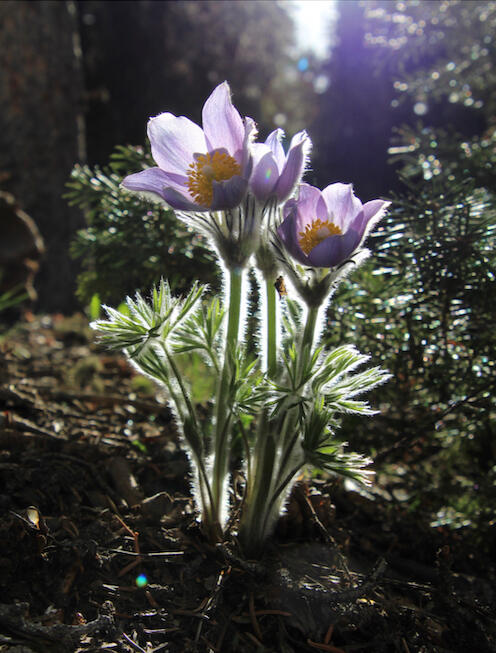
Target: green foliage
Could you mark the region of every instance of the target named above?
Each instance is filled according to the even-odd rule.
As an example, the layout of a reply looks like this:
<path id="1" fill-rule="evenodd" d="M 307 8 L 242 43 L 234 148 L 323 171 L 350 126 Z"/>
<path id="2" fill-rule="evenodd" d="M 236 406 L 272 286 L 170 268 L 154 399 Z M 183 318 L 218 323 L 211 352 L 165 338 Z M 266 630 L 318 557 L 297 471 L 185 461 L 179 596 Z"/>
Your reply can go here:
<path id="1" fill-rule="evenodd" d="M 195 353 L 189 353 L 182 356 L 178 356 L 177 365 L 182 377 L 190 381 L 192 402 L 196 404 L 204 404 L 210 400 L 214 391 L 215 379 L 210 370 L 203 357 Z"/>
<path id="2" fill-rule="evenodd" d="M 494 307 L 496 260 L 494 249 L 496 238 L 496 206 L 487 191 L 473 188 L 473 184 L 463 183 L 458 186 L 453 183 L 447 184 L 440 195 L 437 183 L 423 184 L 421 188 L 413 186 L 408 194 L 394 200 L 395 208 L 378 232 L 375 259 L 380 265 L 374 270 L 370 264 L 351 281 L 344 282 L 340 296 L 342 306 L 330 313 L 332 328 L 329 332 L 332 340 L 351 338 L 389 368 L 397 380 L 393 397 L 398 411 L 404 409 L 406 396 L 427 406 L 463 401 L 486 392 L 496 381 L 496 372 L 491 354 L 496 344 L 491 324 Z"/>
<path id="3" fill-rule="evenodd" d="M 226 343 L 226 314 L 217 298 L 205 301 L 205 286 L 194 284 L 188 295 L 181 298 L 173 296 L 167 282 L 161 281 L 146 301 L 139 292 L 134 299 L 127 297 L 127 312 L 106 307 L 107 319 L 93 322 L 101 340 L 109 349 L 123 349 L 137 370 L 165 387 L 191 457 L 195 481 L 199 489 L 198 506 L 205 516 L 215 495 L 216 479 L 211 470 L 221 458 L 226 479 L 229 474 L 227 462 L 242 446 L 247 473 L 247 488 L 241 521 L 244 545 L 256 550 L 265 540 L 277 518 L 296 474 L 307 464 L 366 483 L 370 481 L 369 458 L 344 451 L 345 444 L 336 435 L 342 416 L 348 414 L 370 415 L 374 413 L 366 403 L 355 398 L 387 380 L 390 376 L 377 368 L 355 371 L 369 359 L 352 347 L 339 347 L 329 352 L 313 340 L 318 309 L 308 309 L 304 331 L 293 328 L 305 310 L 293 300 L 288 300 L 286 341 L 278 373 L 272 378 L 263 371 L 260 359 L 249 352 L 249 342 Z M 208 415 L 198 419 L 196 402 L 203 401 Z M 216 438 L 217 430 L 221 433 L 220 447 Z"/>
<path id="4" fill-rule="evenodd" d="M 376 414 L 365 401 L 357 401 L 355 397 L 368 391 L 388 380 L 391 376 L 378 368 L 370 368 L 359 373 L 351 373 L 370 358 L 359 353 L 353 346 L 343 346 L 335 349 L 325 356 L 318 366 L 311 382 L 311 397 L 317 398 L 302 412 L 304 436 L 302 446 L 309 464 L 332 473 L 352 478 L 368 484 L 374 473 L 366 469 L 372 461 L 358 454 L 344 451 L 342 441 L 335 436 L 340 424 L 339 418 L 346 414 L 369 415 Z"/>
<path id="5" fill-rule="evenodd" d="M 415 105 L 422 118 L 398 130 L 389 153 L 399 169 L 404 189 L 392 198 L 391 210 L 371 241 L 374 259 L 341 286 L 338 300 L 329 313 L 329 336 L 332 344 L 350 340 L 391 371 L 396 381 L 381 389 L 380 401 L 390 406 L 386 417 L 376 419 L 366 433 L 358 421 L 352 430 L 354 447 L 367 440 L 371 448 L 385 450 L 379 460 L 407 459 L 415 470 L 416 485 L 409 489 L 438 524 L 441 513 L 454 526 L 488 523 L 488 507 L 494 499 L 496 380 L 494 315 L 496 307 L 496 262 L 495 129 L 491 124 L 496 80 L 492 35 L 496 24 L 496 2 L 373 2 L 366 4 L 370 53 L 379 74 L 391 73 L 398 96 L 394 102 Z M 437 124 L 441 106 L 444 123 Z"/>
<path id="6" fill-rule="evenodd" d="M 208 305 L 204 305 L 201 312 L 194 313 L 183 325 L 179 331 L 179 340 L 175 345 L 175 349 L 176 353 L 182 353 L 196 351 L 204 354 L 209 364 L 212 364 L 216 371 L 219 371 L 220 330 L 224 316 L 224 311 L 216 297 Z"/>
<path id="7" fill-rule="evenodd" d="M 76 165 L 72 172 L 65 197 L 71 205 L 79 206 L 84 212 L 88 225 L 86 229 L 79 231 L 71 248 L 73 256 L 82 260 L 82 271 L 78 279 L 78 296 L 83 303 L 89 304 L 96 293 L 105 303 L 118 304 L 124 295 L 149 288 L 165 274 L 173 287 L 179 289 L 187 288 L 198 277 L 206 281 L 215 281 L 215 266 L 212 254 L 205 246 L 204 239 L 176 219 L 172 211 L 121 189 L 120 184 L 124 175 L 154 165 L 150 155 L 139 147 L 121 146 L 116 148 L 109 165 L 103 168 Z"/>
<path id="8" fill-rule="evenodd" d="M 128 311 L 120 311 L 109 307 L 105 307 L 109 320 L 97 321 L 93 326 L 99 331 L 101 340 L 109 348 L 127 350 L 129 355 L 133 360 L 139 358 L 143 351 L 149 349 L 148 345 L 159 339 L 166 341 L 173 335 L 187 315 L 195 308 L 205 291 L 205 286 L 194 284 L 186 298 L 182 300 L 172 296 L 169 284 L 163 280 L 153 289 L 150 301 L 146 301 L 139 292 L 134 299 L 128 297 L 126 302 Z"/>
<path id="9" fill-rule="evenodd" d="M 101 303 L 100 298 L 98 294 L 94 294 L 91 298 L 87 309 L 90 320 L 94 321 L 100 318 L 101 312 Z"/>
<path id="10" fill-rule="evenodd" d="M 452 104 L 479 109 L 483 108 L 490 115 L 494 115 L 496 99 L 494 93 L 496 78 L 496 68 L 494 54 L 494 34 L 496 27 L 496 5 L 495 1 L 435 0 L 418 0 L 387 2 L 376 0 L 365 4 L 368 26 L 367 42 L 376 49 L 376 63 L 382 70 L 385 66 L 397 73 L 395 88 L 399 93 L 429 103 L 447 100 Z"/>
<path id="11" fill-rule="evenodd" d="M 0 313 L 19 304 L 23 301 L 28 298 L 28 294 L 25 291 L 23 286 L 18 286 L 1 294 L 0 295 Z"/>
<path id="12" fill-rule="evenodd" d="M 23 284 L 19 284 L 10 289 L 0 293 L 0 313 L 21 303 L 29 297 Z M 0 283 L 4 275 L 4 270 L 0 267 Z"/>

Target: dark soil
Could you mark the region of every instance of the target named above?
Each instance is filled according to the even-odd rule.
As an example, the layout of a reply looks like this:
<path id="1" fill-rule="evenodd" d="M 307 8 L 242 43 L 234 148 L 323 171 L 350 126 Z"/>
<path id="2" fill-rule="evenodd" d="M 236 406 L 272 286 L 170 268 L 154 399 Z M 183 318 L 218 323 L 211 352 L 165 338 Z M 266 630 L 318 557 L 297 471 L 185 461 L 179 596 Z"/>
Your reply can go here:
<path id="1" fill-rule="evenodd" d="M 141 652 L 244 652 L 355 651 L 412 653 L 438 651 L 483 652 L 496 650 L 495 564 L 459 533 L 430 528 L 403 503 L 386 501 L 378 491 L 365 496 L 333 480 L 318 479 L 298 485 L 264 559 L 252 562 L 241 557 L 234 537 L 215 548 L 206 543 L 197 525 L 189 492 L 187 460 L 181 451 L 165 400 L 161 402 L 121 358 L 97 351 L 82 316 L 69 319 L 53 316 L 27 320 L 4 339 L 0 352 L 0 581 L 0 651 L 8 653 L 94 651 Z"/>

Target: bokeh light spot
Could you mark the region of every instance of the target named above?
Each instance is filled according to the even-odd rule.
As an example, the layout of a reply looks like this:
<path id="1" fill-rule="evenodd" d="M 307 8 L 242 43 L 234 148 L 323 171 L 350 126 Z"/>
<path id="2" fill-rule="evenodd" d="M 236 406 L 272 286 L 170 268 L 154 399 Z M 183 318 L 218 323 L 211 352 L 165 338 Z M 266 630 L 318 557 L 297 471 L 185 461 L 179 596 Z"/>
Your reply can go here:
<path id="1" fill-rule="evenodd" d="M 428 107 L 426 103 L 422 102 L 418 102 L 414 104 L 413 110 L 415 114 L 421 116 L 426 114 L 428 110 Z"/>
<path id="2" fill-rule="evenodd" d="M 137 587 L 142 588 L 147 587 L 145 586 L 149 583 L 145 574 L 139 574 L 136 579 L 136 583 Z"/>
<path id="3" fill-rule="evenodd" d="M 307 70 L 309 66 L 309 62 L 307 58 L 305 57 L 301 57 L 303 58 L 300 58 L 297 64 L 298 69 L 302 72 L 306 71 Z"/>
<path id="4" fill-rule="evenodd" d="M 314 88 L 315 92 L 319 94 L 324 93 L 327 89 L 329 85 L 329 80 L 327 76 L 323 75 L 319 75 L 315 78 L 314 83 Z"/>

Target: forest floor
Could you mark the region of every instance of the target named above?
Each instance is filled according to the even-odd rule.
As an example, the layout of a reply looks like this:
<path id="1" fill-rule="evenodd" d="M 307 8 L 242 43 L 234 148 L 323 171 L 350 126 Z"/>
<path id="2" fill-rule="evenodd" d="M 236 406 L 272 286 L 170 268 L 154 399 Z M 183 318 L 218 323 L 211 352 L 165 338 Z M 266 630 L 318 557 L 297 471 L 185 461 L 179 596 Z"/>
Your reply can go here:
<path id="1" fill-rule="evenodd" d="M 496 563 L 487 555 L 472 548 L 461 533 L 430 527 L 403 503 L 386 500 L 379 491 L 365 495 L 334 480 L 318 478 L 299 483 L 263 560 L 244 560 L 233 537 L 217 547 L 206 544 L 198 527 L 189 491 L 188 465 L 164 399 L 151 394 L 149 384 L 136 375 L 122 358 L 101 351 L 94 345 L 83 316 L 30 316 L 5 337 L 0 347 L 0 651 L 11 653 L 54 652 L 275 652 L 429 652 L 458 651 L 466 653 L 496 651 Z"/>

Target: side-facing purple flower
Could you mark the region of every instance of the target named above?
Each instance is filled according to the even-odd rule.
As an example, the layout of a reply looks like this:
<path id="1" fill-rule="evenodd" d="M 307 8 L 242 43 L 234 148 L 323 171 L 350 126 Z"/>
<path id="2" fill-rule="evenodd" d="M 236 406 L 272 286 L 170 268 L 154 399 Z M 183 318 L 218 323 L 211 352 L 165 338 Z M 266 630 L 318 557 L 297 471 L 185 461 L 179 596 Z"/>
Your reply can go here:
<path id="1" fill-rule="evenodd" d="M 289 200 L 283 207 L 283 220 L 276 233 L 286 249 L 296 261 L 305 266 L 324 268 L 333 268 L 340 265 L 350 258 L 361 246 L 373 226 L 381 219 L 390 203 L 382 200 L 373 200 L 364 204 L 354 195 L 351 184 L 335 183 L 328 186 L 322 191 L 310 185 L 303 183 L 300 187 L 298 198 Z"/>
<path id="2" fill-rule="evenodd" d="M 276 129 L 268 137 L 264 143 L 254 143 L 253 148 L 254 165 L 250 183 L 251 190 L 259 202 L 264 202 L 271 197 L 275 197 L 280 204 L 291 196 L 299 183 L 304 172 L 311 146 L 311 141 L 305 131 L 301 131 L 293 136 L 287 154 L 285 153 L 281 143 L 284 133 L 282 129 Z"/>
<path id="3" fill-rule="evenodd" d="M 252 172 L 251 141 L 255 134 L 255 124 L 249 117 L 243 120 L 232 104 L 228 82 L 224 82 L 216 87 L 205 103 L 202 114 L 203 129 L 184 116 L 177 117 L 170 113 L 163 113 L 149 120 L 147 131 L 151 145 L 152 155 L 158 166 L 127 176 L 121 184 L 129 190 L 154 194 L 162 199 L 174 209 L 188 211 L 213 211 L 234 208 L 240 203 L 248 188 L 248 181 Z"/>

